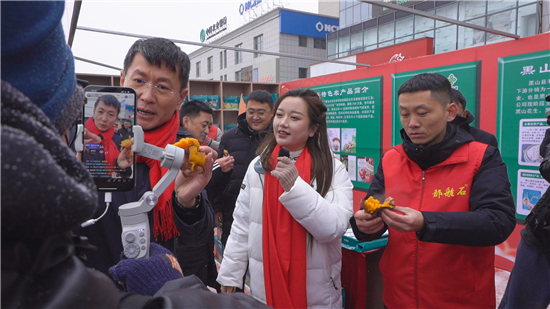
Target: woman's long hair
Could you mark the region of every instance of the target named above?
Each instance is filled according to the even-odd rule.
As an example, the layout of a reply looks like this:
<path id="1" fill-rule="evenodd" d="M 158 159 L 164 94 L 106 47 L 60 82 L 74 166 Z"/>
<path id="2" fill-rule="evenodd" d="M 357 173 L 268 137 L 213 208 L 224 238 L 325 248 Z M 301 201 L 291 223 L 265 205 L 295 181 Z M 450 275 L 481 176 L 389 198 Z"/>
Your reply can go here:
<path id="1" fill-rule="evenodd" d="M 306 145 L 311 155 L 312 160 L 311 173 L 311 181 L 315 180 L 317 184 L 316 189 L 319 194 L 324 197 L 330 188 L 332 182 L 333 172 L 333 159 L 328 142 L 326 118 L 327 109 L 316 92 L 310 89 L 295 89 L 287 92 L 279 97 L 274 107 L 274 118 L 278 108 L 283 100 L 288 97 L 298 97 L 302 99 L 306 102 L 310 121 L 310 126 L 320 125 L 314 136 L 308 138 Z M 274 170 L 271 155 L 274 149 L 277 144 L 274 133 L 269 133 L 262 144 L 257 150 L 262 165 L 266 171 Z"/>

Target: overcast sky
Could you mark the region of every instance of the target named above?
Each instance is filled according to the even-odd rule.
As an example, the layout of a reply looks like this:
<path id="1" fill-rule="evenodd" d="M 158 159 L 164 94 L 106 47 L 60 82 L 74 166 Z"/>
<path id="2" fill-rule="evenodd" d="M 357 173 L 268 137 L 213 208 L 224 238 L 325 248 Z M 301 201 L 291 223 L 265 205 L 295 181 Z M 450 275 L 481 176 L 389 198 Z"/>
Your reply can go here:
<path id="1" fill-rule="evenodd" d="M 229 31 L 236 29 L 247 23 L 250 19 L 246 12 L 242 17 L 239 12 L 239 6 L 246 0 L 219 0 L 215 1 L 205 0 L 189 0 L 162 2 L 157 1 L 101 1 L 85 0 L 82 4 L 77 26 L 155 36 L 196 42 L 200 42 L 200 31 L 227 16 L 228 27 Z M 75 56 L 118 67 L 122 67 L 125 54 L 137 38 L 77 30 L 74 39 L 72 49 Z M 318 0 L 280 1 L 264 0 L 255 9 L 257 14 L 265 13 L 275 6 L 282 6 L 296 10 L 318 13 Z M 76 73 L 113 74 L 120 74 L 117 71 L 76 60 Z M 64 26 L 67 34 L 71 19 L 74 2 L 66 1 L 66 13 L 63 19 Z M 189 53 L 199 48 L 198 46 L 178 44 L 185 52 Z"/>

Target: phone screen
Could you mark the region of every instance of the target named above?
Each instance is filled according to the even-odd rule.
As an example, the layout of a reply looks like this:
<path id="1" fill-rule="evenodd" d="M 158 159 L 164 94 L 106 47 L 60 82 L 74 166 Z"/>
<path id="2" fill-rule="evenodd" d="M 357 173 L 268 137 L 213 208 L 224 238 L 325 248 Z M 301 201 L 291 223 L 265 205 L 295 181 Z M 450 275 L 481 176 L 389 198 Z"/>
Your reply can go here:
<path id="1" fill-rule="evenodd" d="M 88 86 L 85 90 L 86 102 L 83 113 L 83 121 L 84 127 L 82 160 L 95 182 L 99 191 L 128 191 L 134 189 L 135 179 L 135 155 L 131 149 L 134 135 L 133 128 L 136 117 L 136 92 L 130 87 Z"/>

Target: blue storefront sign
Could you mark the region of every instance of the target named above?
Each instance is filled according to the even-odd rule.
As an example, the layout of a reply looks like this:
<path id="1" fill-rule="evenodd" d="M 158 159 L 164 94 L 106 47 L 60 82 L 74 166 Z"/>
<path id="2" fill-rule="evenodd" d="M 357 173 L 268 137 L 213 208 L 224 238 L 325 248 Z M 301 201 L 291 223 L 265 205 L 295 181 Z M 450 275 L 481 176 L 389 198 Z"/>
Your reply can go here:
<path id="1" fill-rule="evenodd" d="M 338 30 L 339 22 L 339 18 L 332 18 L 313 15 L 284 10 L 281 10 L 280 15 L 280 33 L 290 34 L 304 36 L 319 38 L 326 38 L 326 34 Z"/>

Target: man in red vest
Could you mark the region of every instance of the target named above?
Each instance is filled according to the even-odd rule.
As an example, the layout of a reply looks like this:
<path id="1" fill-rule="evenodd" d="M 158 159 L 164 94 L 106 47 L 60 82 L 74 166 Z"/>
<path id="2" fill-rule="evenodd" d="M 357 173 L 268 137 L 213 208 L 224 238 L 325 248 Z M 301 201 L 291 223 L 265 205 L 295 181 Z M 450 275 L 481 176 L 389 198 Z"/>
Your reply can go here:
<path id="1" fill-rule="evenodd" d="M 436 73 L 425 73 L 412 77 L 399 88 L 398 96 L 402 143 L 384 154 L 367 195 L 382 201 L 387 197 L 393 197 L 397 206 L 392 210 L 384 209 L 372 215 L 362 210 L 358 211 L 351 220 L 355 236 L 361 241 L 377 239 L 389 228 L 388 243 L 380 263 L 383 280 L 383 302 L 389 308 L 495 308 L 494 246 L 506 240 L 515 226 L 515 208 L 505 165 L 497 148 L 477 142 L 463 127 L 451 123 L 457 114 L 457 106 L 450 99 L 451 84 L 444 76 Z"/>

